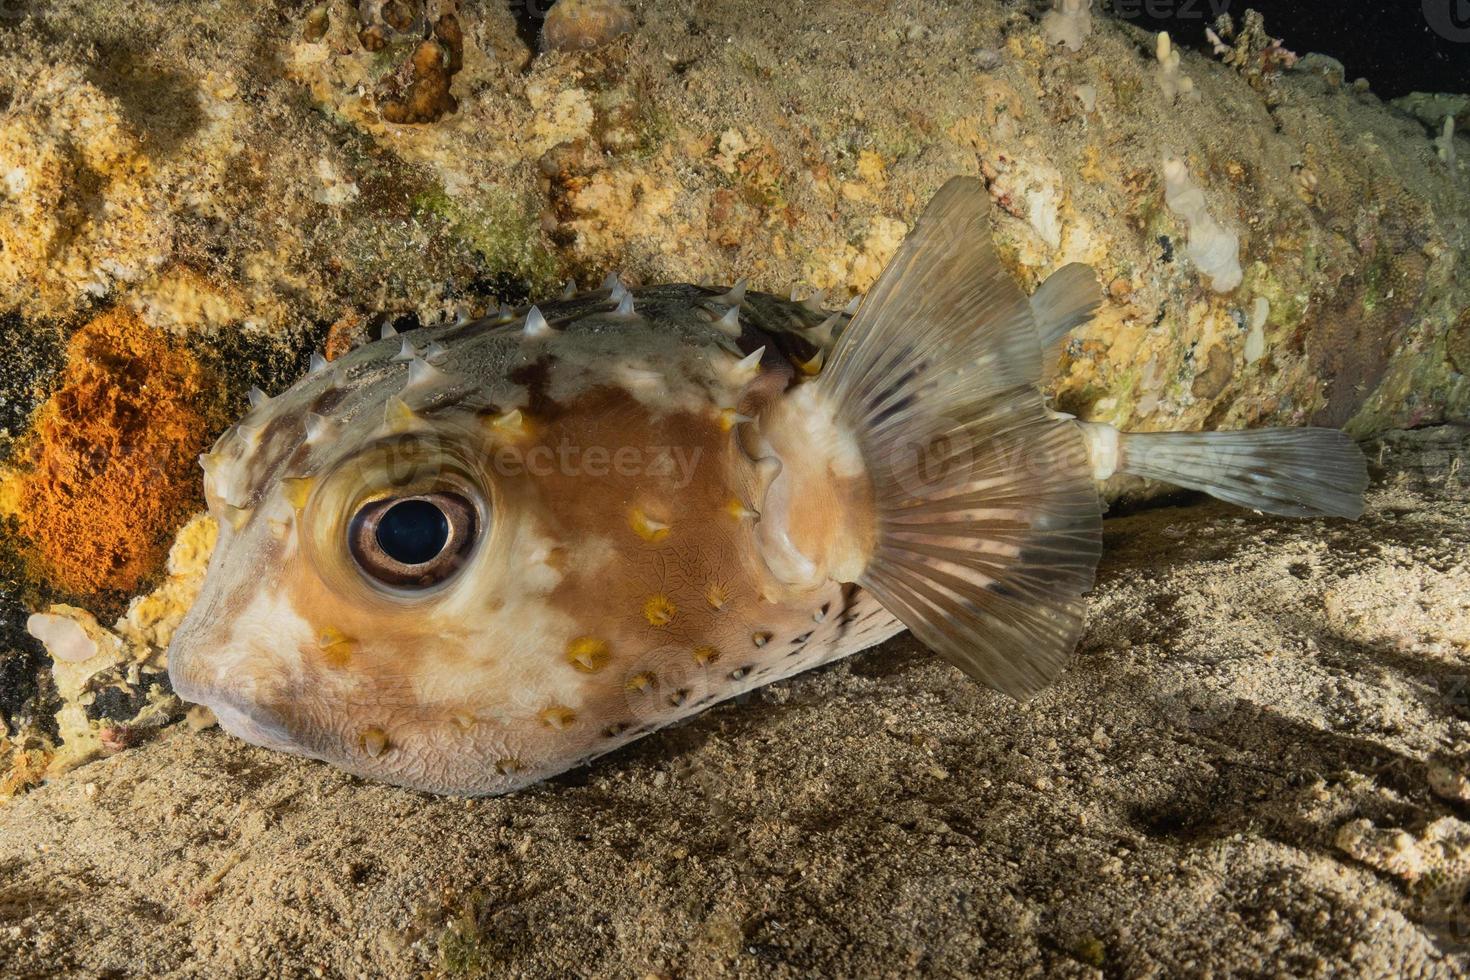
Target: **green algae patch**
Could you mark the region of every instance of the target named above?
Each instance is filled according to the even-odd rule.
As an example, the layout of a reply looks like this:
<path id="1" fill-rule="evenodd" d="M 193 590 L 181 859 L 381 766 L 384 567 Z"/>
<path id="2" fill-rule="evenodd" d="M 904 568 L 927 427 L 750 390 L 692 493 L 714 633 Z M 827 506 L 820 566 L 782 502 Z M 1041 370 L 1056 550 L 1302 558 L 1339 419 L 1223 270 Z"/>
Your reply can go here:
<path id="1" fill-rule="evenodd" d="M 414 199 L 414 211 L 419 217 L 442 221 L 450 235 L 462 241 L 484 265 L 487 279 L 503 281 L 509 278 L 522 287 L 519 291 L 528 296 L 547 295 L 559 287 L 561 265 L 543 242 L 536 202 L 529 197 L 505 191 L 491 191 L 473 200 L 456 200 L 440 188 L 420 192 Z"/>

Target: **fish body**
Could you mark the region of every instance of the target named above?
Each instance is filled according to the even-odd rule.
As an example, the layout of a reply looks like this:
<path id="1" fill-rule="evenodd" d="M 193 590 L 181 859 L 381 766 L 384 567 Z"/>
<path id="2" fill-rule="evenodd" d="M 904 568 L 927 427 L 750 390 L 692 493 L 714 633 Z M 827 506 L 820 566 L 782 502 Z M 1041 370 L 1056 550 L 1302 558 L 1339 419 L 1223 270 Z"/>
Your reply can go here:
<path id="1" fill-rule="evenodd" d="M 757 547 L 778 516 L 758 511 L 792 479 L 752 420 L 791 387 L 846 317 L 767 295 L 676 285 L 629 291 L 618 285 L 527 310 L 385 338 L 323 365 L 283 395 L 257 405 L 206 457 L 207 495 L 223 533 L 201 597 L 173 647 L 170 672 L 183 696 L 211 704 L 226 729 L 260 744 L 336 761 L 366 775 L 443 790 L 503 791 L 585 761 L 719 700 L 872 645 L 902 626 L 862 590 L 770 553 L 785 579 L 769 571 Z M 470 503 L 473 539 L 448 580 L 429 583 L 380 581 L 344 541 L 355 514 L 371 501 L 450 493 Z"/>
<path id="2" fill-rule="evenodd" d="M 1002 271 L 988 244 L 980 185 L 962 178 L 945 186 L 855 316 L 752 291 L 676 284 L 629 290 L 612 278 L 600 289 L 482 320 L 386 336 L 327 363 L 272 400 L 261 397 L 204 459 L 206 498 L 222 529 L 202 591 L 170 647 L 170 676 L 181 697 L 212 706 L 224 729 L 260 745 L 323 759 L 365 776 L 441 793 L 504 793 L 584 762 L 728 697 L 874 645 L 905 627 L 975 679 L 1024 697 L 1061 671 L 1076 641 L 1100 545 L 1101 507 L 1093 480 L 1128 467 L 1223 495 L 1282 512 L 1349 513 L 1361 465 L 1336 434 L 1278 438 L 1258 460 L 1252 439 L 1152 441 L 1051 413 L 1037 388 L 1062 336 L 1100 301 L 1091 275 L 1069 266 L 1029 301 Z M 1242 467 L 1275 469 L 1240 481 Z"/>

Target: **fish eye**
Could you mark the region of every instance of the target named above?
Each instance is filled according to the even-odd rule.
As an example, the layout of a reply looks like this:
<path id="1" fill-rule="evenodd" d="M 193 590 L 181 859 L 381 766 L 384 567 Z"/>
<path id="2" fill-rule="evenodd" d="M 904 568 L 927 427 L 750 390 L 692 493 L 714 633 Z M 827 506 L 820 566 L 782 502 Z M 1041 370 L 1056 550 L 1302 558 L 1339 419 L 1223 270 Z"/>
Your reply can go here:
<path id="1" fill-rule="evenodd" d="M 369 501 L 360 508 L 349 526 L 349 548 L 358 566 L 370 578 L 387 585 L 423 589 L 444 581 L 462 566 L 476 535 L 476 510 L 463 496 L 449 492 L 431 492 Z"/>

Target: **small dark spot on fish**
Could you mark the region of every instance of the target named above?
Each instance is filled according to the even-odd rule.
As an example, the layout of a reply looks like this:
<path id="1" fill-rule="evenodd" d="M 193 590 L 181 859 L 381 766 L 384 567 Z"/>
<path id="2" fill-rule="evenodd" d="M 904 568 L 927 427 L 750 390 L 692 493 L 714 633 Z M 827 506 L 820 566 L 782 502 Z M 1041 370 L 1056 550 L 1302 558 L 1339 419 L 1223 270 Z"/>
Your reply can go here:
<path id="1" fill-rule="evenodd" d="M 603 736 L 611 738 L 616 737 L 624 733 L 629 729 L 630 725 L 625 722 L 618 722 L 607 726 L 603 731 Z"/>
<path id="2" fill-rule="evenodd" d="M 797 645 L 799 646 L 805 644 L 810 639 L 812 632 L 810 631 L 797 637 L 792 640 L 793 645 Z"/>
<path id="3" fill-rule="evenodd" d="M 751 670 L 750 666 L 741 666 L 731 671 L 728 675 L 729 679 L 738 681 L 743 679 L 748 676 Z"/>
<path id="4" fill-rule="evenodd" d="M 333 409 L 346 397 L 347 391 L 344 386 L 332 385 L 323 390 L 312 402 L 309 411 L 325 416 L 331 414 Z"/>
<path id="5" fill-rule="evenodd" d="M 674 690 L 668 697 L 667 700 L 670 705 L 676 707 L 682 706 L 687 700 L 689 695 L 688 689 L 681 689 Z"/>
<path id="6" fill-rule="evenodd" d="M 550 374 L 557 361 L 556 356 L 546 355 L 531 363 L 511 371 L 508 376 L 512 382 L 526 386 L 529 401 L 527 409 L 532 418 L 541 421 L 546 421 L 557 418 L 563 414 L 562 407 L 547 395 L 550 384 Z"/>
<path id="7" fill-rule="evenodd" d="M 1161 261 L 1168 263 L 1173 261 L 1174 255 L 1173 243 L 1167 235 L 1161 235 L 1156 239 L 1161 249 Z"/>

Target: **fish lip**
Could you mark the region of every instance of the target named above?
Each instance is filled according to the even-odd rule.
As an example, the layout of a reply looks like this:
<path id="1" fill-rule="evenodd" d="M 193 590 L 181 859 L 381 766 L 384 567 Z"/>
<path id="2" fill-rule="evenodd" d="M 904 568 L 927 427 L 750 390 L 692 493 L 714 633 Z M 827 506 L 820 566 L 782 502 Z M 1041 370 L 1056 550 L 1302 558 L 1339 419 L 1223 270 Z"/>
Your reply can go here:
<path id="1" fill-rule="evenodd" d="M 169 678 L 175 694 L 185 702 L 202 705 L 213 712 L 223 730 L 255 745 L 287 752 L 300 753 L 281 715 L 258 701 L 248 701 L 222 684 L 206 681 L 196 683 L 195 672 L 188 670 L 186 657 L 175 658 L 170 649 Z"/>

